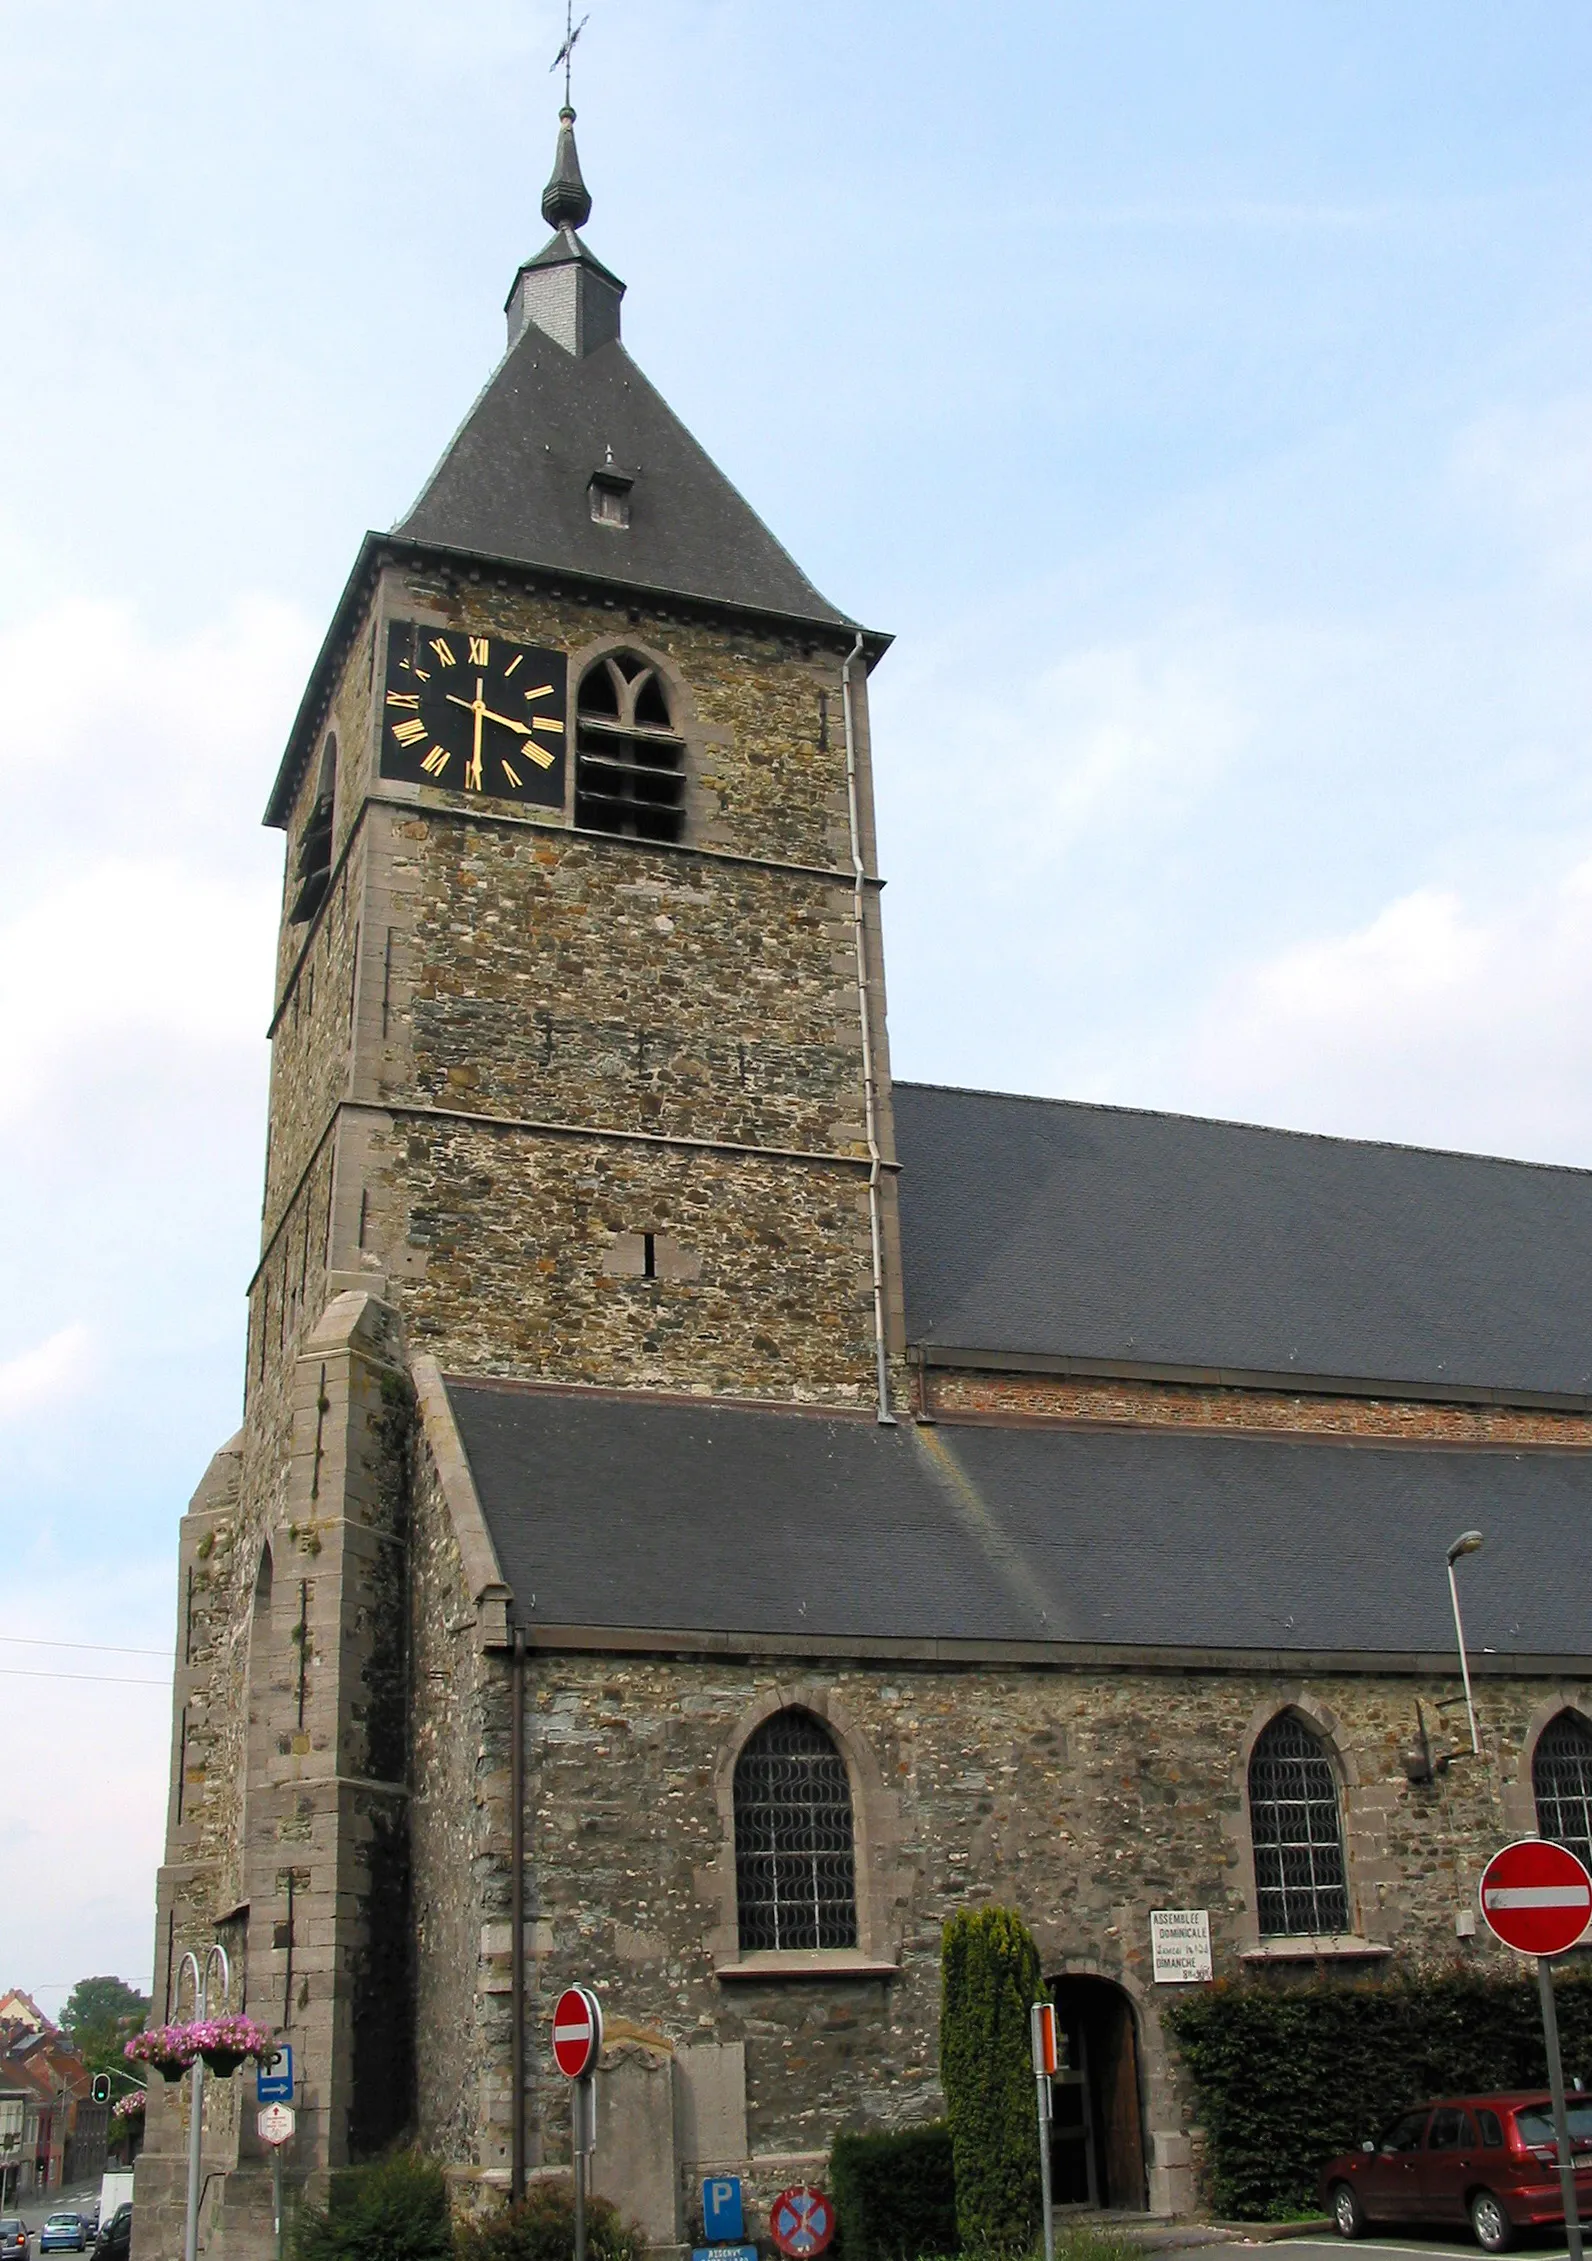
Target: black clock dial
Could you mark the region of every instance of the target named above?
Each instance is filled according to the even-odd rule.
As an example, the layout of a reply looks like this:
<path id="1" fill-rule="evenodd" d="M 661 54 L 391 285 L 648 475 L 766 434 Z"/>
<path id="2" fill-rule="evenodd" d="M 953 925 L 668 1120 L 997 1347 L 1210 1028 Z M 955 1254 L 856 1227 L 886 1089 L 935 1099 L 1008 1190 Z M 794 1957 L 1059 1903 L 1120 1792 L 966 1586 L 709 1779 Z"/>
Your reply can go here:
<path id="1" fill-rule="evenodd" d="M 381 730 L 381 776 L 559 809 L 565 800 L 567 666 L 564 653 L 518 645 L 494 635 L 399 621 L 390 623 Z"/>

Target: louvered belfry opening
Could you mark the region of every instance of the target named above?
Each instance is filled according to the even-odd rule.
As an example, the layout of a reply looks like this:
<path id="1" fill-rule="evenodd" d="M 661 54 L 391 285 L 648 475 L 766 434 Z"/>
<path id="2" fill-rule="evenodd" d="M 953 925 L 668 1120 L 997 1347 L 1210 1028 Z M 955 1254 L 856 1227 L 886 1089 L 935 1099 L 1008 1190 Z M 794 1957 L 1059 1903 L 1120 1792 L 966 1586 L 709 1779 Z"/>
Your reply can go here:
<path id="1" fill-rule="evenodd" d="M 575 820 L 577 827 L 635 838 L 676 842 L 683 836 L 685 791 L 684 744 L 674 729 L 666 694 L 651 664 L 633 654 L 611 654 L 595 663 L 582 679 L 577 700 L 577 755 Z"/>
<path id="2" fill-rule="evenodd" d="M 857 1943 L 854 1837 L 849 1781 L 844 1760 L 821 1721 L 802 1709 L 790 1708 L 771 1716 L 744 1745 L 733 1773 L 739 1942 L 742 1951 L 854 1948 Z"/>
<path id="3" fill-rule="evenodd" d="M 1545 1838 L 1560 1842 L 1592 1866 L 1592 1726 L 1574 1712 L 1565 1710 L 1552 1719 L 1539 1737 L 1533 1759 L 1532 1774 L 1539 1833 Z"/>
<path id="4" fill-rule="evenodd" d="M 1255 1744 L 1249 1768 L 1248 1788 L 1260 1931 L 1263 1936 L 1341 1936 L 1350 1930 L 1339 1791 L 1332 1760 L 1320 1739 L 1296 1712 L 1286 1712 L 1271 1721 Z"/>

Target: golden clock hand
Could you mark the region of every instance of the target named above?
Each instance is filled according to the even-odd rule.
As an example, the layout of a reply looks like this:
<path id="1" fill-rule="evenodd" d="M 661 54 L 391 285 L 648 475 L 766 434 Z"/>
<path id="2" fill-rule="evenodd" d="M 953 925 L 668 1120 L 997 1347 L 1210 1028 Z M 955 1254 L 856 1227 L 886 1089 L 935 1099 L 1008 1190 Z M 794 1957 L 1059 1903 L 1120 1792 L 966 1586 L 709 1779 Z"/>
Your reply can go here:
<path id="1" fill-rule="evenodd" d="M 482 694 L 482 679 L 477 678 L 476 697 L 473 703 L 474 721 L 474 738 L 472 762 L 466 774 L 466 784 L 472 783 L 478 791 L 482 785 L 482 728 L 485 709 Z"/>

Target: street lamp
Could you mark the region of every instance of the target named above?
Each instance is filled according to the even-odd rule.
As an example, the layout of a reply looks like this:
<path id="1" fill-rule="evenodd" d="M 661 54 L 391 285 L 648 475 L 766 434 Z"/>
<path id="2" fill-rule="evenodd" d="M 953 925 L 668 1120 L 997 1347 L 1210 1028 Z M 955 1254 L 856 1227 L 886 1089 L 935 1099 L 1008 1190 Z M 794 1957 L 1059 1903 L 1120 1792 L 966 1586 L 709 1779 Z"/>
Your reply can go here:
<path id="1" fill-rule="evenodd" d="M 1475 1553 L 1484 1545 L 1484 1536 L 1480 1531 L 1472 1530 L 1461 1534 L 1447 1549 L 1448 1577 L 1473 1755 L 1480 1756 L 1480 1746 L 1457 1587 L 1456 1564 L 1461 1557 Z"/>

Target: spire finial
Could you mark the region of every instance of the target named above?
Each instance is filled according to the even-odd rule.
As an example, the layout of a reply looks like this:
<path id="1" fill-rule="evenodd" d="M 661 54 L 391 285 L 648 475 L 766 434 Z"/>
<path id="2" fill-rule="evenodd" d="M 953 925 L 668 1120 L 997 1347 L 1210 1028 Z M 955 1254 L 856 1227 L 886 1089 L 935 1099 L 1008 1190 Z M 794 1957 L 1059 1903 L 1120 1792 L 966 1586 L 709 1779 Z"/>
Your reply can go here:
<path id="1" fill-rule="evenodd" d="M 541 200 L 543 216 L 555 230 L 575 230 L 584 225 L 591 213 L 591 200 L 582 178 L 573 133 L 575 114 L 569 97 L 572 52 L 589 16 L 576 25 L 572 22 L 572 0 L 566 0 L 566 36 L 550 68 L 555 71 L 562 63 L 565 76 L 565 100 L 560 112 L 560 127 L 553 171 Z"/>
<path id="2" fill-rule="evenodd" d="M 561 63 L 564 67 L 565 79 L 564 110 L 569 110 L 571 103 L 571 66 L 574 47 L 589 18 L 589 14 L 584 16 L 579 25 L 572 25 L 572 0 L 566 0 L 566 36 L 550 68 L 555 72 Z"/>

